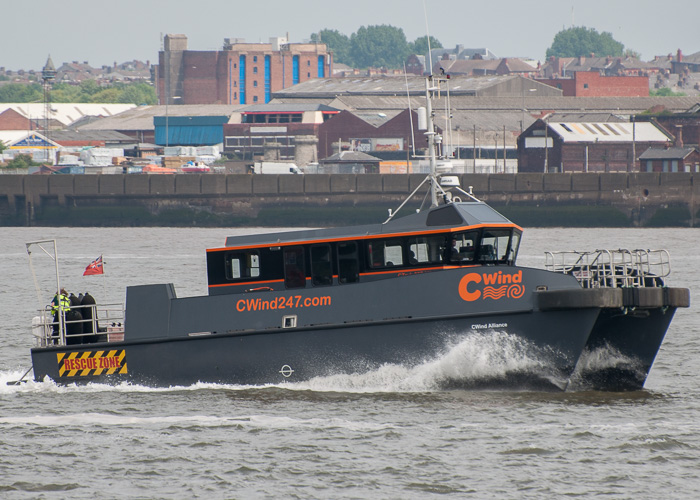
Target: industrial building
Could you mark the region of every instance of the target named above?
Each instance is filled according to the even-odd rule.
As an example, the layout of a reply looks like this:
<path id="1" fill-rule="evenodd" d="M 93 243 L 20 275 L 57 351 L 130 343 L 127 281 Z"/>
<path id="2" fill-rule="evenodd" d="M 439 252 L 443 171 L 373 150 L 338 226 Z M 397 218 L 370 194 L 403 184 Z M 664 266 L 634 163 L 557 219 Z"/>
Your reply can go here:
<path id="1" fill-rule="evenodd" d="M 187 36 L 180 34 L 167 34 L 164 40 L 164 50 L 159 52 L 159 64 L 156 72 L 159 100 L 160 104 L 252 104 L 269 102 L 273 92 L 310 80 L 329 78 L 332 74 L 332 57 L 324 43 L 291 43 L 284 37 L 272 37 L 269 43 L 247 43 L 241 39 L 225 39 L 221 51 L 203 51 L 189 50 Z"/>

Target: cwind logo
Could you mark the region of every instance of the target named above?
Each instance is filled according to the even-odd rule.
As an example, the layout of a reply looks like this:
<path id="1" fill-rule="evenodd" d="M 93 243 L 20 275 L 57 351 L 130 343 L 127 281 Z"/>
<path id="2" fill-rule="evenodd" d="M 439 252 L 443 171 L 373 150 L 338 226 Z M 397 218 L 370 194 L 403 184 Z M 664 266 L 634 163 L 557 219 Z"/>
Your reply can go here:
<path id="1" fill-rule="evenodd" d="M 525 289 L 522 283 L 522 269 L 516 273 L 504 273 L 500 271 L 493 273 L 470 273 L 465 275 L 459 282 L 458 291 L 461 298 L 466 301 L 471 302 L 480 299 L 487 299 L 498 300 L 504 297 L 508 297 L 513 299 L 517 299 L 523 296 Z"/>

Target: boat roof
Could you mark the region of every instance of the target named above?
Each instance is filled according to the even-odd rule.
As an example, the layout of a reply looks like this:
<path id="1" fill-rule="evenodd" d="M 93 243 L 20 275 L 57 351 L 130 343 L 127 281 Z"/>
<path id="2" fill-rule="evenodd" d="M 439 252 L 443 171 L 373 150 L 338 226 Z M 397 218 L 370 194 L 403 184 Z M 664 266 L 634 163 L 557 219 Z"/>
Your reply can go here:
<path id="1" fill-rule="evenodd" d="M 278 245 L 303 242 L 353 239 L 395 234 L 400 235 L 450 230 L 455 231 L 474 226 L 493 225 L 519 227 L 484 202 L 462 202 L 443 205 L 395 219 L 382 224 L 378 224 L 332 228 L 294 231 L 281 233 L 270 233 L 227 237 L 225 248 L 238 247 Z"/>

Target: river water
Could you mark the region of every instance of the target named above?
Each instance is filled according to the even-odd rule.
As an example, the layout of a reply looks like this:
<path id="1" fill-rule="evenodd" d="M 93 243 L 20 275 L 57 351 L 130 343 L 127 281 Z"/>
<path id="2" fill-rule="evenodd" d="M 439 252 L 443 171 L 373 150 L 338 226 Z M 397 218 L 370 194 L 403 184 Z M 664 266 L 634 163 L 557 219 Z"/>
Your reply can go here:
<path id="1" fill-rule="evenodd" d="M 39 304 L 51 300 L 48 292 L 37 298 L 24 242 L 56 238 L 59 246 L 61 285 L 74 292 L 88 291 L 102 302 L 123 302 L 126 284 L 174 282 L 179 296 L 206 294 L 205 248 L 222 246 L 226 236 L 245 232 L 239 229 L 106 228 L 0 228 L 0 497 L 5 498 L 445 498 L 558 498 L 568 496 L 603 496 L 611 498 L 698 498 L 700 494 L 700 319 L 694 308 L 678 310 L 643 391 L 630 393 L 490 391 L 437 390 L 434 378 L 440 370 L 460 370 L 454 355 L 434 362 L 432 369 L 387 367 L 370 374 L 322 379 L 303 384 L 265 387 L 204 385 L 163 389 L 128 386 L 59 387 L 48 381 L 9 387 L 5 382 L 19 379 L 30 364 L 30 320 Z M 530 229 L 525 232 L 518 263 L 543 268 L 545 250 L 592 250 L 598 248 L 669 248 L 673 270 L 667 284 L 697 289 L 700 282 L 699 229 Z M 32 253 L 38 283 L 46 290 L 53 288 L 53 262 L 40 251 Z M 82 277 L 83 269 L 99 255 L 104 255 L 106 275 Z M 484 357 L 471 356 L 469 372 L 496 370 Z"/>

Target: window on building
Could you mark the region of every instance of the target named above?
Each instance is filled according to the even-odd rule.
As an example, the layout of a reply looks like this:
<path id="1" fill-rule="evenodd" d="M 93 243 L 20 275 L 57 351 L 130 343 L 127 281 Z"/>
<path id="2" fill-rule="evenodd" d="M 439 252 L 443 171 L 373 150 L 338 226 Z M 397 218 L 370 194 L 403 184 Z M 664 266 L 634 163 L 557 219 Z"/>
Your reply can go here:
<path id="1" fill-rule="evenodd" d="M 257 56 L 253 56 L 253 62 L 257 62 Z"/>
<path id="2" fill-rule="evenodd" d="M 253 102 L 258 102 L 258 96 L 253 96 Z"/>
<path id="3" fill-rule="evenodd" d="M 253 81 L 253 87 L 257 87 L 257 81 Z"/>
<path id="4" fill-rule="evenodd" d="M 258 73 L 258 68 L 256 67 L 253 68 L 253 73 L 256 74 Z"/>
<path id="5" fill-rule="evenodd" d="M 589 87 L 588 83 L 584 83 L 583 86 L 584 89 L 588 89 Z"/>
<path id="6" fill-rule="evenodd" d="M 307 66 L 310 66 L 310 60 L 307 60 Z"/>

